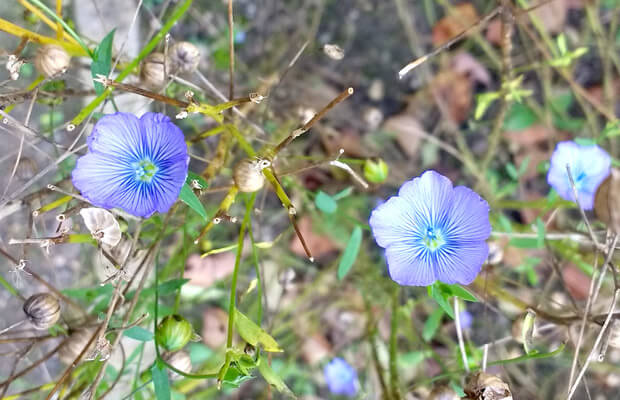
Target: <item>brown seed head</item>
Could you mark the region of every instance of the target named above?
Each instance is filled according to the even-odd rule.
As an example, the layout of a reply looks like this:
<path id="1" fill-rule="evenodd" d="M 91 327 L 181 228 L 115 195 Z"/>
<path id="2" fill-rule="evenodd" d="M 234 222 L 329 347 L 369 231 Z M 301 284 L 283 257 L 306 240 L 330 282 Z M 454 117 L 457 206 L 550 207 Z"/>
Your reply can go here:
<path id="1" fill-rule="evenodd" d="M 167 71 L 164 71 L 164 54 L 159 52 L 155 52 L 150 54 L 142 61 L 140 75 L 140 80 L 143 86 L 153 91 L 157 91 L 163 88 L 165 84 L 165 72 L 171 72 L 167 67 Z"/>
<path id="2" fill-rule="evenodd" d="M 177 42 L 169 49 L 168 60 L 170 67 L 170 71 L 179 74 L 191 73 L 197 69 L 200 59 L 200 51 L 195 45 L 189 42 Z"/>
<path id="3" fill-rule="evenodd" d="M 48 44 L 38 48 L 35 58 L 35 67 L 39 73 L 43 75 L 47 78 L 54 77 L 63 73 L 67 70 L 70 64 L 70 55 L 60 46 L 52 44 Z"/>
<path id="4" fill-rule="evenodd" d="M 32 296 L 27 299 L 23 306 L 23 309 L 32 325 L 37 329 L 47 329 L 56 323 L 60 316 L 60 305 L 58 299 L 53 295 L 49 293 L 40 293 Z"/>
<path id="5" fill-rule="evenodd" d="M 246 159 L 241 160 L 234 166 L 233 177 L 235 184 L 239 190 L 239 191 L 249 193 L 254 192 L 262 188 L 264 184 L 265 178 L 262 172 L 262 170 L 270 165 L 270 161 L 263 159 Z"/>

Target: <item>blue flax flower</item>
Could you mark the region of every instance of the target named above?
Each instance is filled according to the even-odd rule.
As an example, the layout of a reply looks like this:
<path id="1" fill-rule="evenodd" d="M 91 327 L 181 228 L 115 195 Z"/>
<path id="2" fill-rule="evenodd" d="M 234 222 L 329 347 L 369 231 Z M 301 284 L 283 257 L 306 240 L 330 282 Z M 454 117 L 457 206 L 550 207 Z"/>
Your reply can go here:
<path id="1" fill-rule="evenodd" d="M 167 116 L 159 113 L 146 113 L 140 118 L 128 113 L 117 112 L 103 117 L 97 122 L 87 141 L 89 152 L 78 159 L 72 174 L 73 185 L 95 206 L 106 208 L 120 208 L 131 214 L 142 217 L 148 217 L 156 211 L 166 213 L 176 200 L 186 179 L 189 158 L 183 134 L 179 128 L 173 124 Z"/>
<path id="2" fill-rule="evenodd" d="M 345 360 L 337 357 L 327 364 L 325 365 L 324 370 L 325 379 L 332 394 L 352 397 L 356 395 L 358 388 L 357 374 L 354 368 L 349 365 Z"/>
<path id="3" fill-rule="evenodd" d="M 557 191 L 561 198 L 571 201 L 575 200 L 566 165 L 569 165 L 578 195 L 579 203 L 584 210 L 589 210 L 593 208 L 595 194 L 598 187 L 610 172 L 611 160 L 609 155 L 597 145 L 580 145 L 570 140 L 558 143 L 551 157 L 547 180 L 549 184 Z"/>
<path id="4" fill-rule="evenodd" d="M 490 236 L 489 207 L 487 202 L 471 189 L 462 186 L 454 187 L 449 179 L 434 171 L 427 171 L 420 176 L 404 183 L 400 189 L 398 195 L 393 197 L 373 210 L 369 222 L 377 244 L 384 248 L 390 277 L 400 285 L 427 286 L 438 280 L 448 284 L 469 284 L 475 279 L 488 254 L 488 247 L 485 241 Z"/>

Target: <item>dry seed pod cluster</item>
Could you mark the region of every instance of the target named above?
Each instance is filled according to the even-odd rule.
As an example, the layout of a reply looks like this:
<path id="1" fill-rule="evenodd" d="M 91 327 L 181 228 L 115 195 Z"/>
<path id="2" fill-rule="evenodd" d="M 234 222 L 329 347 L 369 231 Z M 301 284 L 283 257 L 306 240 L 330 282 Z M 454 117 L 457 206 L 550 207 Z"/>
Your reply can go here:
<path id="1" fill-rule="evenodd" d="M 86 328 L 84 329 L 80 329 L 72 333 L 66 344 L 59 349 L 58 355 L 61 362 L 67 365 L 71 365 L 81 353 L 83 355 L 82 360 L 84 360 L 89 352 L 89 350 L 83 351 L 94 334 L 95 334 L 96 328 Z M 94 341 L 89 348 L 89 349 L 93 347 Z"/>
<path id="2" fill-rule="evenodd" d="M 262 188 L 264 184 L 265 178 L 262 172 L 262 170 L 270 166 L 271 164 L 269 160 L 263 159 L 250 159 L 246 158 L 238 162 L 235 166 L 233 172 L 233 179 L 239 191 L 249 193 L 254 192 Z"/>
<path id="3" fill-rule="evenodd" d="M 177 42 L 169 49 L 168 56 L 168 60 L 171 72 L 180 74 L 191 73 L 197 69 L 200 59 L 200 51 L 195 45 L 189 42 Z"/>
<path id="4" fill-rule="evenodd" d="M 38 293 L 28 298 L 23 306 L 23 310 L 31 323 L 36 329 L 47 329 L 56 323 L 60 316 L 60 305 L 58 299 L 53 295 L 49 293 Z"/>
<path id="5" fill-rule="evenodd" d="M 48 44 L 38 48 L 35 58 L 35 67 L 39 73 L 48 78 L 54 77 L 63 73 L 67 70 L 70 64 L 70 55 L 60 46 L 52 44 Z"/>
<path id="6" fill-rule="evenodd" d="M 192 369 L 191 359 L 188 353 L 182 350 L 181 351 L 171 352 L 164 353 L 162 356 L 163 360 L 177 369 L 186 373 L 190 373 Z M 183 376 L 173 371 L 168 370 L 170 380 L 177 380 L 182 378 Z"/>
<path id="7" fill-rule="evenodd" d="M 477 372 L 470 377 L 464 390 L 467 396 L 466 399 L 473 400 L 513 400 L 509 386 L 498 377 L 484 372 Z"/>

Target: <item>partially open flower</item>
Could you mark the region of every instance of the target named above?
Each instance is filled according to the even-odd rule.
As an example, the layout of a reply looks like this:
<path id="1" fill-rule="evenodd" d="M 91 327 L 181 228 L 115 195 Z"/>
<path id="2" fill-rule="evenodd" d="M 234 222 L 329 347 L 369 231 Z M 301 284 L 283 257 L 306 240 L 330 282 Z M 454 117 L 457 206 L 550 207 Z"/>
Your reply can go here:
<path id="1" fill-rule="evenodd" d="M 193 72 L 197 69 L 200 59 L 200 51 L 195 45 L 189 42 L 177 42 L 169 49 L 168 56 L 168 60 L 170 67 L 170 72 L 177 74 L 181 74 Z"/>
<path id="2" fill-rule="evenodd" d="M 60 305 L 58 299 L 53 295 L 49 293 L 38 293 L 28 298 L 23 306 L 23 310 L 34 327 L 41 330 L 47 329 L 56 323 L 60 316 Z"/>
<path id="3" fill-rule="evenodd" d="M 164 66 L 164 54 L 159 52 L 155 52 L 150 54 L 142 61 L 140 73 L 140 80 L 143 85 L 150 90 L 157 91 L 161 89 L 165 86 L 165 72 L 170 73 L 170 71 L 165 71 Z"/>
<path id="4" fill-rule="evenodd" d="M 36 70 L 47 78 L 54 77 L 63 73 L 67 70 L 70 64 L 70 55 L 60 46 L 52 44 L 48 44 L 38 48 L 35 58 L 35 66 Z"/>
<path id="5" fill-rule="evenodd" d="M 191 359 L 188 353 L 184 351 L 178 351 L 174 352 L 169 352 L 162 355 L 163 360 L 177 369 L 181 371 L 186 373 L 190 373 L 192 369 Z M 183 376 L 173 371 L 169 370 L 168 372 L 170 380 L 175 380 L 182 379 Z"/>
<path id="6" fill-rule="evenodd" d="M 121 232 L 119 223 L 110 212 L 101 208 L 91 207 L 80 210 L 80 214 L 82 217 L 87 228 L 91 233 L 94 239 L 103 244 L 112 247 L 116 246 L 121 241 Z"/>

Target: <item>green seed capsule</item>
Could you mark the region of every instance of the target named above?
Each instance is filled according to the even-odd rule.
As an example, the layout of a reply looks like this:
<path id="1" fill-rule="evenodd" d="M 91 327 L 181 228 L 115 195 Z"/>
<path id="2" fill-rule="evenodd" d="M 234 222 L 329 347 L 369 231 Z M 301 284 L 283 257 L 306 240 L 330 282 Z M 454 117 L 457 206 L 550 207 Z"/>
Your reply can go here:
<path id="1" fill-rule="evenodd" d="M 158 344 L 163 347 L 166 351 L 173 352 L 181 349 L 190 341 L 194 334 L 192 325 L 183 317 L 175 314 L 165 317 L 158 326 L 155 336 Z"/>
<path id="2" fill-rule="evenodd" d="M 369 159 L 365 161 L 363 169 L 365 178 L 372 183 L 383 183 L 387 178 L 389 169 L 387 164 L 381 159 L 374 161 Z"/>
<path id="3" fill-rule="evenodd" d="M 32 296 L 27 299 L 23 306 L 23 309 L 29 320 L 34 327 L 41 330 L 49 328 L 57 322 L 60 316 L 60 305 L 58 299 L 50 293 L 40 293 Z"/>

